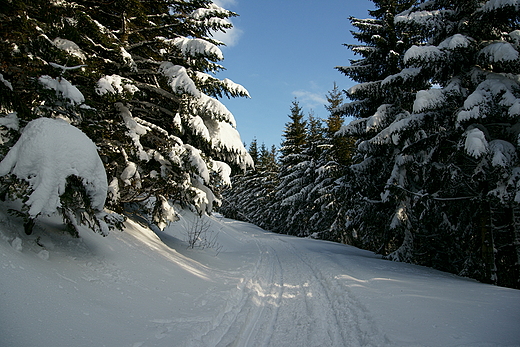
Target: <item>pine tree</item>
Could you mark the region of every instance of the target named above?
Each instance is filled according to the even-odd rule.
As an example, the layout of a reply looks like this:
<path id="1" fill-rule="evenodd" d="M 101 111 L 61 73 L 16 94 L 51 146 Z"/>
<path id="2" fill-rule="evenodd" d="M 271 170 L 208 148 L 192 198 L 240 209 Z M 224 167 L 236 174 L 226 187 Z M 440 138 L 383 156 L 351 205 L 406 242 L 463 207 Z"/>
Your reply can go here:
<path id="1" fill-rule="evenodd" d="M 2 30 L 2 87 L 9 89 L 1 98 L 4 113 L 17 112 L 21 128 L 30 120 L 40 116 L 65 118 L 82 130 L 98 145 L 110 181 L 108 207 L 120 212 L 130 207 L 142 210 L 150 222 L 162 227 L 175 216 L 170 204 L 175 203 L 196 208 L 201 213 L 211 210 L 220 186 L 229 183 L 230 166 L 245 168 L 253 162 L 239 139 L 233 116 L 217 98 L 225 97 L 249 96 L 245 88 L 227 79 L 220 80 L 213 76 L 224 68 L 218 62 L 224 58 L 217 42 L 211 38 L 211 32 L 230 28 L 226 18 L 236 15 L 208 1 L 181 2 L 166 0 L 144 1 L 140 0 L 105 2 L 83 0 L 54 2 L 36 1 L 27 4 L 13 0 L 2 11 L 0 22 L 3 29 L 16 28 L 20 30 Z M 85 99 L 80 102 L 69 98 L 54 86 L 69 83 Z"/>
<path id="2" fill-rule="evenodd" d="M 290 121 L 286 125 L 284 133 L 284 140 L 280 150 L 281 154 L 280 161 L 280 172 L 278 178 L 278 183 L 275 189 L 275 195 L 274 202 L 271 208 L 272 217 L 269 219 L 272 224 L 269 229 L 275 232 L 300 236 L 305 235 L 305 197 L 306 193 L 303 189 L 307 184 L 308 177 L 304 176 L 308 165 L 310 157 L 306 151 L 309 141 L 308 123 L 304 118 L 303 111 L 296 98 L 292 103 L 289 116 Z"/>
<path id="3" fill-rule="evenodd" d="M 519 9 L 507 2 L 487 1 L 433 1 L 418 4 L 395 16 L 396 27 L 413 43 L 401 57 L 399 71 L 384 78 L 380 83 L 393 92 L 394 98 L 381 104 L 374 115 L 353 122 L 343 131 L 358 134 L 362 140 L 357 150 L 365 159 L 352 168 L 371 175 L 356 176 L 354 182 L 359 188 L 360 177 L 368 177 L 366 187 L 376 187 L 373 194 L 360 199 L 352 215 L 362 217 L 350 224 L 360 229 L 364 245 L 387 254 L 389 259 L 409 261 L 473 277 L 485 281 L 516 287 L 520 277 L 517 266 L 519 251 L 515 243 L 518 233 L 514 219 L 517 208 L 517 177 L 515 173 L 518 167 L 516 125 L 518 121 L 517 105 L 519 101 L 517 76 L 519 53 L 515 22 L 519 17 Z M 390 172 L 380 165 L 373 163 L 392 163 Z M 404 82 L 407 88 L 393 89 Z M 377 233 L 376 224 L 384 233 Z M 367 220 L 376 222 L 367 226 Z M 387 112 L 391 108 L 399 112 Z"/>
<path id="4" fill-rule="evenodd" d="M 352 137 L 346 137 L 336 136 L 344 124 L 344 115 L 338 110 L 340 106 L 342 106 L 344 102 L 343 93 L 339 89 L 336 83 L 334 81 L 333 89 L 329 91 L 326 97 L 328 103 L 325 107 L 329 114 L 326 120 L 325 138 L 328 143 L 327 146 L 330 146 L 329 154 L 332 160 L 336 161 L 339 164 L 345 166 L 351 164 L 355 139 Z"/>
<path id="5" fill-rule="evenodd" d="M 0 45 L 1 56 L 0 65 L 0 113 L 7 115 L 0 118 L 0 124 L 2 139 L 0 143 L 3 168 L 1 182 L 2 198 L 20 198 L 23 203 L 21 211 L 11 211 L 24 218 L 26 233 L 30 234 L 34 225 L 34 219 L 43 213 L 52 213 L 56 210 L 61 214 L 72 236 L 78 236 L 78 225 L 83 224 L 105 235 L 109 228 L 121 227 L 119 218 L 114 219 L 100 211 L 100 205 L 93 202 L 91 193 L 94 187 L 88 185 L 89 178 L 78 172 L 67 177 L 55 178 L 50 170 L 39 170 L 35 175 L 49 174 L 49 177 L 27 177 L 21 168 L 15 175 L 9 167 L 18 159 L 16 153 L 33 140 L 33 145 L 49 139 L 52 135 L 38 133 L 38 128 L 54 131 L 59 122 L 41 122 L 37 124 L 31 121 L 41 117 L 63 118 L 74 124 L 88 116 L 91 111 L 81 91 L 73 84 L 78 76 L 84 75 L 84 67 L 85 53 L 74 43 L 64 37 L 79 33 L 71 27 L 75 20 L 75 12 L 69 3 L 40 1 L 24 2 L 14 0 L 9 2 L 3 1 L 0 13 L 0 23 L 2 39 Z M 40 193 L 48 190 L 49 204 L 40 209 L 33 203 L 36 196 L 45 200 Z M 15 144 L 24 129 L 28 129 L 20 143 Z M 52 198 L 52 194 L 62 192 L 58 202 Z M 41 190 L 40 182 L 46 182 L 48 189 Z M 59 184 L 60 188 L 54 188 L 50 182 Z M 95 186 L 101 191 L 106 191 L 106 187 Z M 58 159 L 59 152 L 51 156 Z M 49 159 L 42 156 L 39 161 Z M 16 150 L 10 151 L 13 146 L 17 146 Z M 34 169 L 40 164 L 34 163 Z M 31 122 L 32 127 L 26 126 Z"/>
<path id="6" fill-rule="evenodd" d="M 427 80 L 414 78 L 423 74 L 420 69 L 406 69 L 404 65 L 404 54 L 416 39 L 414 35 L 395 26 L 394 21 L 395 15 L 407 9 L 416 2 L 412 0 L 394 1 L 375 1 L 376 9 L 368 12 L 374 18 L 364 19 L 350 18 L 351 24 L 359 30 L 352 35 L 361 43 L 356 45 L 347 45 L 354 53 L 361 55 L 361 59 L 351 60 L 351 66 L 338 67 L 338 70 L 359 83 L 347 91 L 348 102 L 336 109 L 343 114 L 358 118 L 339 130 L 342 135 L 357 139 L 357 148 L 352 158 L 353 164 L 347 175 L 342 178 L 342 195 L 348 197 L 349 201 L 344 203 L 349 207 L 347 235 L 354 235 L 352 242 L 380 253 L 387 254 L 395 249 L 393 245 L 402 241 L 404 231 L 395 229 L 395 225 L 389 225 L 393 215 L 401 211 L 401 198 L 395 195 L 395 201 L 383 196 L 398 152 L 396 145 L 391 137 L 379 137 L 379 132 L 407 115 L 408 110 L 413 102 L 414 93 L 428 84 Z"/>
<path id="7" fill-rule="evenodd" d="M 270 221 L 269 217 L 274 197 L 274 192 L 278 171 L 278 167 L 275 154 L 275 146 L 269 152 L 263 142 L 258 152 L 257 142 L 255 138 L 249 148 L 250 153 L 252 157 L 259 156 L 254 169 L 247 170 L 243 173 L 232 177 L 232 186 L 223 192 L 223 203 L 219 210 L 221 213 L 230 218 L 247 221 L 266 229 L 270 228 Z"/>
<path id="8" fill-rule="evenodd" d="M 475 277 L 485 281 L 519 287 L 520 273 L 515 266 L 520 251 L 514 244 L 518 234 L 513 218 L 517 203 L 516 172 L 518 166 L 516 125 L 518 121 L 517 104 L 519 100 L 517 77 L 518 73 L 519 49 L 515 22 L 519 17 L 520 9 L 508 3 L 492 1 L 432 1 L 410 9 L 395 18 L 397 22 L 419 33 L 425 44 L 415 45 L 406 52 L 404 61 L 409 69 L 420 68 L 437 87 L 417 92 L 410 115 L 402 120 L 401 127 L 390 130 L 391 136 L 403 136 L 401 155 L 395 166 L 399 173 L 388 182 L 406 192 L 411 204 L 407 207 L 416 217 L 410 221 L 417 226 L 419 217 L 441 226 L 441 231 L 427 226 L 415 227 L 409 243 L 415 251 L 415 261 Z M 497 219 L 497 209 L 510 211 Z"/>
<path id="9" fill-rule="evenodd" d="M 283 136 L 284 138 L 280 151 L 282 156 L 282 160 L 287 166 L 291 166 L 292 157 L 296 156 L 295 162 L 299 162 L 297 158 L 302 152 L 307 140 L 306 123 L 304 119 L 304 115 L 298 101 L 295 98 L 290 109 L 291 112 L 289 116 L 290 122 L 286 123 Z"/>
<path id="10" fill-rule="evenodd" d="M 343 115 L 336 110 L 344 103 L 342 94 L 335 82 L 333 88 L 326 97 L 329 103 L 325 107 L 330 114 L 325 121 L 326 126 L 323 130 L 323 137 L 320 142 L 321 151 L 316 160 L 316 173 L 311 192 L 308 198 L 312 203 L 313 214 L 308 225 L 309 233 L 317 238 L 346 243 L 352 243 L 352 238 L 347 236 L 345 228 L 347 212 L 347 193 L 338 182 L 341 177 L 347 174 L 348 166 L 351 162 L 355 142 L 352 136 L 335 136 L 343 124 Z"/>

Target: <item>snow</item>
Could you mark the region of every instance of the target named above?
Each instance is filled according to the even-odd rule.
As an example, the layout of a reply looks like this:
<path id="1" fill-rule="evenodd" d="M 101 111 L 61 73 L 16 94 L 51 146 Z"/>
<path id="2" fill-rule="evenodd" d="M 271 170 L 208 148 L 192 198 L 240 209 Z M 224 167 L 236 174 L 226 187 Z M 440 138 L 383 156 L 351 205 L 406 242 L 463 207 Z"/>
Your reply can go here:
<path id="1" fill-rule="evenodd" d="M 179 37 L 171 40 L 173 45 L 180 49 L 184 56 L 190 56 L 194 57 L 201 56 L 214 56 L 218 60 L 223 60 L 224 58 L 222 51 L 215 45 L 205 40 L 198 38 L 193 38 Z"/>
<path id="2" fill-rule="evenodd" d="M 202 152 L 198 149 L 188 144 L 184 144 L 184 147 L 186 150 L 190 164 L 194 167 L 196 172 L 206 183 L 210 183 L 210 173 L 206 164 L 202 156 Z"/>
<path id="3" fill-rule="evenodd" d="M 472 43 L 473 39 L 467 36 L 459 34 L 456 34 L 446 39 L 442 42 L 440 43 L 438 47 L 441 48 L 452 50 L 458 48 L 464 48 L 468 47 Z"/>
<path id="4" fill-rule="evenodd" d="M 71 66 L 71 67 L 58 64 L 57 63 L 49 62 L 48 64 L 55 68 L 61 69 L 62 70 L 62 74 L 66 72 L 66 71 L 78 69 L 88 66 L 86 65 L 81 65 Z"/>
<path id="5" fill-rule="evenodd" d="M 481 10 L 488 12 L 508 7 L 514 7 L 515 10 L 518 10 L 520 7 L 520 1 L 518 0 L 488 0 L 481 8 Z"/>
<path id="6" fill-rule="evenodd" d="M 212 161 L 213 167 L 213 171 L 217 172 L 220 176 L 224 184 L 228 186 L 231 186 L 231 176 L 232 170 L 230 166 L 226 163 L 221 161 Z"/>
<path id="7" fill-rule="evenodd" d="M 489 147 L 492 158 L 491 162 L 492 166 L 510 167 L 517 160 L 517 156 L 515 146 L 509 142 L 501 140 L 494 140 L 489 142 Z"/>
<path id="8" fill-rule="evenodd" d="M 108 93 L 117 94 L 122 94 L 123 92 L 127 92 L 133 94 L 140 90 L 134 85 L 133 85 L 131 80 L 115 74 L 113 75 L 106 75 L 99 79 L 96 85 L 96 90 L 97 94 L 102 96 Z"/>
<path id="9" fill-rule="evenodd" d="M 413 114 L 409 115 L 405 114 L 397 115 L 396 120 L 387 127 L 381 131 L 375 136 L 369 140 L 369 143 L 378 145 L 392 143 L 396 145 L 398 144 L 401 138 L 401 132 L 409 127 L 413 127 L 419 125 L 423 122 L 424 116 L 423 112 L 418 114 Z M 369 145 L 366 141 L 364 145 Z M 359 147 L 361 148 L 361 143 Z"/>
<path id="10" fill-rule="evenodd" d="M 406 51 L 404 57 L 404 61 L 406 65 L 412 60 L 433 61 L 442 57 L 442 51 L 436 46 L 420 46 L 414 45 Z"/>
<path id="11" fill-rule="evenodd" d="M 203 93 L 200 93 L 200 98 L 196 99 L 193 106 L 195 108 L 194 113 L 198 113 L 205 114 L 207 113 L 214 114 L 216 118 L 228 122 L 231 126 L 236 127 L 236 122 L 234 117 L 232 113 L 227 109 L 225 105 L 218 100 L 207 95 Z"/>
<path id="12" fill-rule="evenodd" d="M 225 78 L 222 82 L 224 83 L 226 90 L 230 90 L 232 94 L 237 95 L 243 95 L 249 98 L 250 98 L 250 95 L 246 88 L 239 84 L 227 78 Z"/>
<path id="13" fill-rule="evenodd" d="M 188 124 L 194 133 L 200 136 L 204 139 L 209 142 L 211 140 L 209 132 L 202 118 L 198 116 L 194 116 L 189 118 Z"/>
<path id="14" fill-rule="evenodd" d="M 381 86 L 383 87 L 388 84 L 397 83 L 405 83 L 409 80 L 415 78 L 420 73 L 422 69 L 420 68 L 404 68 L 398 73 L 387 77 L 381 82 Z"/>
<path id="15" fill-rule="evenodd" d="M 39 78 L 39 82 L 47 89 L 55 90 L 57 95 L 61 95 L 65 98 L 70 100 L 71 104 L 76 105 L 82 104 L 85 100 L 85 98 L 81 92 L 74 86 L 68 81 L 64 78 L 60 77 L 56 78 L 53 78 L 47 75 L 44 75 Z"/>
<path id="16" fill-rule="evenodd" d="M 7 215 L 2 205 L 0 209 L 0 299 L 0 334 L 4 346 L 51 346 L 55 347 L 130 346 L 138 347 L 163 346 L 393 346 L 516 346 L 520 344 L 520 291 L 493 286 L 419 266 L 382 260 L 372 253 L 336 243 L 272 234 L 252 225 L 215 216 L 203 218 L 211 237 L 215 237 L 217 248 L 187 249 L 187 233 L 198 217 L 185 211 L 180 212 L 180 219 L 162 231 L 152 231 L 129 219 L 123 233 L 112 233 L 106 238 L 84 231 L 82 239 L 72 239 L 62 234 L 60 225 L 52 218 L 43 219 L 35 225 L 34 236 L 23 235 L 21 221 Z"/>
<path id="17" fill-rule="evenodd" d="M 466 138 L 465 143 L 465 151 L 470 155 L 477 158 L 486 153 L 488 149 L 489 145 L 485 137 L 485 135 L 481 130 L 477 128 L 469 129 L 465 134 Z"/>
<path id="18" fill-rule="evenodd" d="M 7 80 L 6 80 L 2 74 L 0 74 L 0 82 L 1 82 L 8 88 L 12 91 L 13 91 L 13 87 L 11 83 Z"/>
<path id="19" fill-rule="evenodd" d="M 26 204 L 30 207 L 29 215 L 33 218 L 40 214 L 49 215 L 55 213 L 60 205 L 60 195 L 64 193 L 67 177 L 74 175 L 82 179 L 93 208 L 98 211 L 103 210 L 107 192 L 107 182 L 105 170 L 94 144 L 83 132 L 61 119 L 39 118 L 28 123 L 24 129 L 19 139 L 0 163 L 0 176 L 12 174 L 30 184 L 33 191 L 29 196 Z"/>
<path id="20" fill-rule="evenodd" d="M 189 76 L 185 67 L 179 65 L 175 65 L 170 62 L 164 62 L 160 65 L 159 72 L 168 78 L 168 82 L 173 92 L 179 93 L 185 92 L 193 96 L 199 97 L 201 93 L 193 81 Z"/>
<path id="21" fill-rule="evenodd" d="M 369 117 L 366 121 L 366 132 L 367 132 L 380 129 L 385 122 L 386 118 L 387 120 L 388 109 L 392 107 L 393 106 L 388 104 L 384 104 L 380 106 L 379 106 L 375 114 Z"/>
<path id="22" fill-rule="evenodd" d="M 480 51 L 480 55 L 486 56 L 490 63 L 503 62 L 516 61 L 519 57 L 519 53 L 510 43 L 506 42 L 495 42 L 490 44 L 485 47 Z"/>
<path id="23" fill-rule="evenodd" d="M 18 113 L 12 112 L 14 113 L 9 113 L 8 115 L 1 117 L 0 118 L 0 126 L 3 126 L 9 129 L 11 129 L 17 131 L 19 128 L 19 120 L 17 114 Z"/>
<path id="24" fill-rule="evenodd" d="M 416 98 L 413 105 L 413 111 L 418 113 L 430 109 L 432 109 L 443 104 L 445 100 L 442 89 L 437 89 L 433 88 L 435 89 L 421 90 L 416 93 Z"/>
<path id="25" fill-rule="evenodd" d="M 132 69 L 132 71 L 136 72 L 137 70 L 137 66 L 132 56 L 127 50 L 122 47 L 120 49 L 120 53 L 124 63 Z"/>
<path id="26" fill-rule="evenodd" d="M 138 123 L 136 119 L 134 119 L 128 107 L 119 102 L 115 104 L 116 109 L 120 112 L 123 119 L 128 130 L 126 134 L 128 136 L 131 138 L 139 154 L 139 159 L 145 161 L 149 161 L 149 156 L 140 142 L 140 136 L 144 135 L 151 129 Z"/>
<path id="27" fill-rule="evenodd" d="M 495 74 L 489 73 L 491 74 L 486 75 L 486 79 L 479 84 L 473 93 L 470 94 L 464 102 L 464 109 L 459 112 L 457 116 L 457 122 L 461 123 L 461 122 L 469 120 L 473 118 L 486 118 L 489 111 L 485 106 L 493 100 L 498 100 L 498 104 L 509 108 L 509 113 L 513 118 L 519 110 L 518 99 L 513 92 L 517 87 L 517 83 L 514 79 L 510 79 L 507 75 Z"/>
<path id="28" fill-rule="evenodd" d="M 63 50 L 72 56 L 78 58 L 83 61 L 87 59 L 84 53 L 77 44 L 72 41 L 65 39 L 57 37 L 52 41 L 55 46 L 60 49 Z"/>
<path id="29" fill-rule="evenodd" d="M 395 23 L 414 23 L 425 27 L 430 29 L 434 29 L 437 25 L 442 25 L 442 21 L 443 17 L 450 15 L 454 10 L 436 10 L 430 11 L 426 10 L 420 11 L 411 11 L 411 9 L 400 14 L 396 15 L 394 19 Z M 423 6 L 428 3 L 427 1 Z"/>

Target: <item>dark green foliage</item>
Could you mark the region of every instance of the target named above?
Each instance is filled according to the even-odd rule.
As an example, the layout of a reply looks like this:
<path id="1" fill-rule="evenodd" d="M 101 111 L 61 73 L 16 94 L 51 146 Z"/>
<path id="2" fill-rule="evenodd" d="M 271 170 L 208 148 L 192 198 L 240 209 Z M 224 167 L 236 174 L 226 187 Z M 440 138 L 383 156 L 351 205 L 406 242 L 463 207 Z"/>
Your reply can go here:
<path id="1" fill-rule="evenodd" d="M 361 245 L 385 255 L 390 259 L 408 261 L 470 276 L 486 282 L 518 287 L 520 275 L 517 271 L 518 250 L 513 246 L 518 225 L 510 212 L 497 216 L 496 210 L 516 211 L 517 207 L 516 189 L 518 161 L 517 132 L 518 115 L 513 106 L 518 101 L 518 83 L 513 74 L 517 74 L 518 50 L 514 23 L 518 18 L 517 10 L 508 7 L 508 15 L 498 20 L 497 13 L 505 13 L 501 4 L 493 7 L 477 1 L 430 1 L 415 5 L 400 14 L 394 11 L 395 34 L 405 45 L 395 66 L 395 70 L 389 69 L 387 74 L 373 73 L 373 64 L 366 64 L 369 74 L 357 79 L 361 84 L 352 88 L 347 95 L 354 101 L 341 108 L 345 112 L 358 112 L 363 118 L 352 122 L 342 132 L 359 137 L 354 175 L 349 181 L 359 195 L 353 195 L 350 227 L 360 239 Z M 359 74 L 361 63 L 374 56 L 379 65 L 387 64 L 388 60 L 370 54 L 378 50 L 368 49 L 366 57 L 343 71 L 349 75 Z M 375 36 L 362 36 L 369 46 L 380 47 L 370 41 Z M 494 55 L 503 48 L 512 54 L 506 57 Z"/>
<path id="2" fill-rule="evenodd" d="M 246 171 L 241 174 L 235 175 L 232 179 L 232 187 L 228 188 L 223 191 L 223 201 L 219 211 L 227 217 L 250 222 L 266 229 L 270 229 L 274 211 L 272 207 L 275 202 L 275 190 L 278 179 L 278 169 L 279 165 L 276 159 L 276 149 L 273 145 L 272 150 L 268 151 L 264 143 L 262 143 L 259 154 L 256 138 L 250 145 L 249 150 L 252 157 L 255 158 L 255 152 L 258 159 L 255 163 L 255 168 Z"/>
<path id="3" fill-rule="evenodd" d="M 135 0 L 98 1 L 90 0 L 64 1 L 29 1 L 10 0 L 1 2 L 0 16 L 0 115 L 17 114 L 20 130 L 31 120 L 39 117 L 64 118 L 80 129 L 96 143 L 105 166 L 110 186 L 107 207 L 122 214 L 128 204 L 139 205 L 150 222 L 164 227 L 172 217 L 171 206 L 176 203 L 194 208 L 200 213 L 208 212 L 218 200 L 216 196 L 226 180 L 227 167 L 244 169 L 253 163 L 241 143 L 230 143 L 222 134 L 236 131 L 233 117 L 219 102 L 217 98 L 249 96 L 244 88 L 230 81 L 217 79 L 214 74 L 224 69 L 219 63 L 223 58 L 217 42 L 211 38 L 212 32 L 225 30 L 231 27 L 225 19 L 237 15 L 215 5 L 211 1 Z M 86 99 L 81 102 L 72 100 L 62 93 L 42 84 L 40 79 L 43 75 L 53 82 L 69 81 Z M 1 127 L 0 153 L 3 157 L 19 136 L 19 132 Z M 174 82 L 175 77 L 190 84 Z"/>

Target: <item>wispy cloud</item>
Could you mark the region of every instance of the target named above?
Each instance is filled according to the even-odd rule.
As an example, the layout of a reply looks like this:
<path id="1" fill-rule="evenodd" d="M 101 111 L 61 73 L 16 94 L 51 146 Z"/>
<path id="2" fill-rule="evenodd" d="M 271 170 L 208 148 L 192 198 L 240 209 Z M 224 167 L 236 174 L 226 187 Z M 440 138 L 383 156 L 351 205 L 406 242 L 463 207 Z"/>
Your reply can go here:
<path id="1" fill-rule="evenodd" d="M 216 32 L 213 32 L 213 38 L 224 43 L 226 46 L 230 47 L 235 46 L 238 42 L 243 33 L 243 31 L 233 26 L 232 28 L 228 29 L 225 33 L 220 31 Z"/>
<path id="2" fill-rule="evenodd" d="M 221 7 L 225 7 L 231 5 L 236 5 L 236 0 L 213 0 L 213 2 L 217 5 Z"/>
<path id="3" fill-rule="evenodd" d="M 228 29 L 225 33 L 220 31 L 216 32 L 213 32 L 213 38 L 224 43 L 226 46 L 230 47 L 235 46 L 238 42 L 243 33 L 243 31 L 233 26 L 232 28 Z M 214 0 L 213 2 L 217 5 L 221 7 L 226 8 L 229 6 L 236 5 L 238 1 L 234 0 Z M 233 25 L 233 22 L 228 19 L 226 20 Z"/>
<path id="4" fill-rule="evenodd" d="M 315 109 L 319 107 L 322 107 L 328 103 L 324 95 L 317 93 L 305 90 L 298 90 L 291 92 L 299 101 L 303 106 L 308 108 Z"/>

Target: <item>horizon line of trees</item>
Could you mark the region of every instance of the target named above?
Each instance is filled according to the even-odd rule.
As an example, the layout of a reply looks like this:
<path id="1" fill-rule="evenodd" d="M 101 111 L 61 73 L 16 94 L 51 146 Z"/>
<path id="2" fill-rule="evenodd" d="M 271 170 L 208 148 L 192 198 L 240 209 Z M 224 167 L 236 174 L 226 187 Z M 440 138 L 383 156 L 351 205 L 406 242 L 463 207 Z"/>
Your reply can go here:
<path id="1" fill-rule="evenodd" d="M 503 286 L 520 288 L 520 8 L 519 2 L 464 0 L 372 0 L 376 8 L 370 11 L 367 19 L 349 18 L 355 29 L 351 34 L 359 43 L 345 46 L 360 57 L 336 69 L 359 84 L 345 91 L 346 101 L 339 101 L 341 94 L 336 89 L 329 93 L 329 116 L 324 125 L 311 115 L 305 118 L 297 101 L 293 102 L 277 164 L 268 169 L 261 165 L 233 178 L 234 187 L 224 193 L 223 214 L 252 222 L 270 231 L 304 237 L 308 236 L 350 244 L 376 252 L 387 259 L 423 265 Z M 332 117 L 352 116 L 356 119 L 338 129 L 330 123 Z M 348 149 L 344 157 L 343 146 Z"/>

